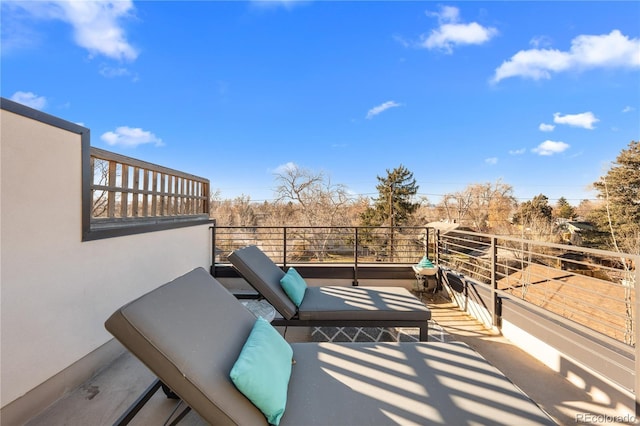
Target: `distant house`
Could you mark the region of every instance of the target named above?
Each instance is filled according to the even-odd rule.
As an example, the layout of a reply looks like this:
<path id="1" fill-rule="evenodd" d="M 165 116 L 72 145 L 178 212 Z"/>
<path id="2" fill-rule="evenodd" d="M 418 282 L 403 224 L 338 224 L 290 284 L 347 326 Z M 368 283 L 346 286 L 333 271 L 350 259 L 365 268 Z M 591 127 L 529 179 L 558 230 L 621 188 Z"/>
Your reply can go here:
<path id="1" fill-rule="evenodd" d="M 460 225 L 458 223 L 445 221 L 437 221 L 433 222 L 430 222 L 425 225 L 429 228 L 432 228 L 437 230 L 440 231 L 440 234 L 446 234 L 456 229 L 460 229 Z"/>
<path id="2" fill-rule="evenodd" d="M 584 242 L 585 234 L 597 231 L 596 227 L 592 224 L 588 222 L 584 221 L 565 221 L 559 224 L 562 233 L 562 237 L 564 241 L 574 245 L 582 246 Z"/>

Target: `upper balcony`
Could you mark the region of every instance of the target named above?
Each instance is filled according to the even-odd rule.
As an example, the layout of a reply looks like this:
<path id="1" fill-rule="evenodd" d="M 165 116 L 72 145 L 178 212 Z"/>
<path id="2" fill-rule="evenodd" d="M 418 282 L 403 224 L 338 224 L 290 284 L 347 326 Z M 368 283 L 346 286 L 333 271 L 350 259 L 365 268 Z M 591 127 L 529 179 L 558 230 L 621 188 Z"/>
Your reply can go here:
<path id="1" fill-rule="evenodd" d="M 634 420 L 638 413 L 638 288 L 640 281 L 637 256 L 627 254 L 433 227 L 395 228 L 333 227 L 218 227 L 208 217 L 209 182 L 199 177 L 89 147 L 89 130 L 2 99 L 2 141 L 2 262 L 2 355 L 1 412 L 3 424 L 111 424 L 152 377 L 143 365 L 124 354 L 124 349 L 104 330 L 104 321 L 118 307 L 195 267 L 204 267 L 232 291 L 250 297 L 252 290 L 229 265 L 225 256 L 236 247 L 257 244 L 283 267 L 295 265 L 311 285 L 395 285 L 417 291 L 433 312 L 431 340 L 465 340 L 562 424 Z M 424 291 L 411 268 L 425 254 L 441 267 L 438 291 Z M 158 397 L 152 410 L 137 420 L 141 424 L 153 424 L 170 413 L 174 404 Z M 308 340 L 313 330 L 301 330 L 287 338 Z M 202 424 L 197 416 L 189 415 L 184 424 Z"/>

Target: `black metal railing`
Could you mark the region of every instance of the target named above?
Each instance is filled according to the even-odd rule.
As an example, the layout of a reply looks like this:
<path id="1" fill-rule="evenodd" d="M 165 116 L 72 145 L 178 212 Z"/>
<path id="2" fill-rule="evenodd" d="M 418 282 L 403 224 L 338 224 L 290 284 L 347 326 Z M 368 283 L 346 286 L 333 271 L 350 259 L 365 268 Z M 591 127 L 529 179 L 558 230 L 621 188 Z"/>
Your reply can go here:
<path id="1" fill-rule="evenodd" d="M 486 287 L 492 294 L 492 304 L 488 307 L 495 325 L 499 324 L 500 298 L 516 299 L 574 322 L 631 346 L 635 346 L 637 333 L 635 311 L 638 277 L 638 256 L 607 251 L 457 230 L 441 234 L 437 230 L 426 227 L 329 227 L 281 226 L 263 227 L 213 226 L 213 234 L 215 251 L 214 264 L 226 264 L 228 254 L 237 248 L 256 244 L 279 265 L 348 265 L 357 269 L 365 265 L 411 266 L 426 255 L 442 267 Z"/>
<path id="2" fill-rule="evenodd" d="M 284 265 L 291 263 L 304 264 L 318 264 L 322 263 L 335 264 L 415 264 L 428 253 L 426 248 L 434 246 L 428 243 L 433 237 L 433 231 L 425 227 L 400 227 L 392 229 L 388 227 L 337 227 L 303 226 L 248 227 L 232 226 L 217 226 L 213 228 L 215 233 L 216 263 L 227 263 L 226 255 L 235 249 L 249 245 L 257 245 L 277 263 Z"/>
<path id="3" fill-rule="evenodd" d="M 534 306 L 572 321 L 634 347 L 637 334 L 635 314 L 637 284 L 639 279 L 638 256 L 622 253 L 499 236 L 460 231 L 438 236 L 438 263 L 487 287 L 495 295 L 492 299 L 499 303 L 500 298 L 518 299 Z M 499 306 L 491 306 L 494 326 L 499 324 Z"/>

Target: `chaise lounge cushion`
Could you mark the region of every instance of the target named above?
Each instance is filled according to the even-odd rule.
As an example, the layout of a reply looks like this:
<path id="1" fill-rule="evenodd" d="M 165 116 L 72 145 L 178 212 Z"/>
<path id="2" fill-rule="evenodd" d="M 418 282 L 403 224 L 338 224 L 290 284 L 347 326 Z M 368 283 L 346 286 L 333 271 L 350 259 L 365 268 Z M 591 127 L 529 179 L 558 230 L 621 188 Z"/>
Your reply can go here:
<path id="1" fill-rule="evenodd" d="M 288 320 L 294 317 L 297 312 L 297 307 L 286 294 L 280 283 L 285 274 L 281 269 L 256 246 L 249 246 L 233 252 L 229 254 L 228 258 L 244 277 L 284 318 Z"/>
<path id="2" fill-rule="evenodd" d="M 144 362 L 157 376 L 204 418 L 217 424 L 266 425 L 264 414 L 238 391 L 230 379 L 229 374 L 256 320 L 255 316 L 242 306 L 239 301 L 203 268 L 198 268 L 129 303 L 116 311 L 105 323 L 105 327 L 131 352 Z"/>
<path id="3" fill-rule="evenodd" d="M 308 287 L 304 299 L 299 309 L 299 319 L 304 320 L 331 320 L 337 318 L 344 320 L 409 320 L 428 321 L 431 316 L 430 310 L 407 290 L 399 287 L 370 287 L 362 286 L 352 287 L 327 286 L 323 287 Z"/>
<path id="4" fill-rule="evenodd" d="M 430 310 L 418 299 L 407 290 L 400 287 L 377 287 L 355 286 L 348 287 L 330 286 L 308 286 L 299 309 L 286 294 L 279 282 L 285 274 L 269 257 L 256 246 L 248 246 L 230 253 L 229 259 L 244 278 L 287 320 L 293 318 L 297 312 L 299 320 L 326 320 L 382 321 L 386 320 L 409 321 L 428 321 L 431 316 Z"/>
<path id="5" fill-rule="evenodd" d="M 289 402 L 280 426 L 300 425 L 311 426 L 340 425 L 472 425 L 555 425 L 548 416 L 503 374 L 469 346 L 461 342 L 367 343 L 292 343 L 296 361 L 289 386 Z"/>

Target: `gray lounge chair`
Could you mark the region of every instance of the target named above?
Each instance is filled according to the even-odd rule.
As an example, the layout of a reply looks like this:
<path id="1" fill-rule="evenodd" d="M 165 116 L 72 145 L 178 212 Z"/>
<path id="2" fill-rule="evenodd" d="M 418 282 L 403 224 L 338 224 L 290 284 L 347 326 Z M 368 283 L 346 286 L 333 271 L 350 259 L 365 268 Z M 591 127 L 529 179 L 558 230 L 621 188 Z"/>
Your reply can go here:
<path id="1" fill-rule="evenodd" d="M 287 390 L 287 402 L 280 426 L 303 425 L 469 424 L 544 425 L 554 424 L 546 414 L 499 371 L 464 343 L 393 343 L 291 343 L 294 361 Z M 229 374 L 256 320 L 231 293 L 202 268 L 198 268 L 148 293 L 118 309 L 105 323 L 106 328 L 180 398 L 204 420 L 214 425 L 267 425 L 265 417 L 232 383 Z M 126 424 L 161 385 L 157 381 L 118 419 L 118 424 Z"/>
<path id="2" fill-rule="evenodd" d="M 404 288 L 394 287 L 338 286 L 309 286 L 299 307 L 292 302 L 280 285 L 280 280 L 286 273 L 256 246 L 248 246 L 232 252 L 228 257 L 232 265 L 247 282 L 278 311 L 282 318 L 277 318 L 271 323 L 280 326 L 393 327 L 412 327 L 419 328 L 419 340 L 426 341 L 428 337 L 428 321 L 431 317 L 431 312 L 421 301 Z"/>

